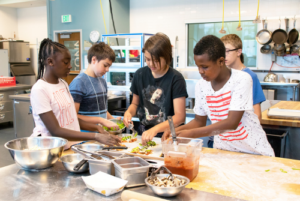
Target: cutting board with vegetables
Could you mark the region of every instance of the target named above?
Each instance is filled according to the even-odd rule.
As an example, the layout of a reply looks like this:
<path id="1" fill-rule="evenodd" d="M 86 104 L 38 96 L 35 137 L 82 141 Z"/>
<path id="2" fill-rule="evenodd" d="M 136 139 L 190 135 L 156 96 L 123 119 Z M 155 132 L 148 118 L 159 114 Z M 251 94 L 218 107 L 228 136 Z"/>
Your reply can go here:
<path id="1" fill-rule="evenodd" d="M 203 148 L 200 161 L 199 172 L 197 176 L 186 188 L 191 188 L 199 190 L 247 200 L 281 200 L 300 200 L 300 161 L 275 157 L 269 157 L 225 151 L 215 149 Z"/>
<path id="2" fill-rule="evenodd" d="M 162 156 L 161 158 L 162 150 L 161 138 L 153 138 L 153 141 L 157 144 L 153 147 L 149 146 L 148 149 L 152 150 L 152 153 L 148 154 L 150 155 L 136 153 L 132 153 L 132 151 L 133 149 L 138 147 L 142 148 L 141 144 L 140 146 L 141 140 L 141 136 L 137 136 L 137 141 L 130 143 L 121 143 L 124 145 L 128 147 L 128 149 L 126 150 L 120 150 L 120 152 L 123 152 L 129 155 L 140 156 L 138 157 L 149 159 L 164 160 L 164 158 Z"/>

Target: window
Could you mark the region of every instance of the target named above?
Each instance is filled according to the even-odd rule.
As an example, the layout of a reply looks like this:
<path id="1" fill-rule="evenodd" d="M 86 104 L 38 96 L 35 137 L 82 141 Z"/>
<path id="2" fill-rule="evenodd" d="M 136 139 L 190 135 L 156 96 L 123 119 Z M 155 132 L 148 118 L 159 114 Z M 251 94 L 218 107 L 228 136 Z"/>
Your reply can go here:
<path id="1" fill-rule="evenodd" d="M 238 22 L 224 22 L 224 28 L 228 34 L 236 34 L 242 39 L 243 45 L 244 63 L 246 67 L 256 67 L 257 41 L 256 43 L 257 24 L 255 24 L 251 21 L 242 21 L 241 23 L 242 31 L 237 31 L 236 29 L 238 26 Z M 198 23 L 188 24 L 188 44 L 187 65 L 190 67 L 196 67 L 194 60 L 193 50 L 196 44 L 203 36 L 210 35 L 214 35 L 220 38 L 225 35 L 219 33 L 222 26 L 222 22 L 213 22 L 209 23 Z"/>

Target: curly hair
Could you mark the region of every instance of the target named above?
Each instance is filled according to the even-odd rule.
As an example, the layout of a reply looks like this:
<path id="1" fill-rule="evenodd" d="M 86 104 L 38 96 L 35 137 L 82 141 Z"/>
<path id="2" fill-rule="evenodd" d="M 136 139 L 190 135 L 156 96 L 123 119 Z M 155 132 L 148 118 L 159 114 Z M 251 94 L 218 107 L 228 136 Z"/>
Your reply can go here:
<path id="1" fill-rule="evenodd" d="M 95 44 L 89 49 L 87 59 L 88 57 L 88 63 L 90 64 L 93 56 L 97 56 L 96 57 L 98 61 L 107 59 L 107 58 L 113 62 L 115 61 L 115 54 L 114 52 L 109 45 L 105 44 L 104 42 L 100 42 L 100 43 Z"/>
<path id="2" fill-rule="evenodd" d="M 223 42 L 217 37 L 213 35 L 208 35 L 206 36 L 205 36 L 198 42 L 194 48 L 194 55 L 199 55 L 208 54 L 210 60 L 215 62 L 216 61 L 220 58 L 223 57 L 225 58 L 225 46 Z"/>

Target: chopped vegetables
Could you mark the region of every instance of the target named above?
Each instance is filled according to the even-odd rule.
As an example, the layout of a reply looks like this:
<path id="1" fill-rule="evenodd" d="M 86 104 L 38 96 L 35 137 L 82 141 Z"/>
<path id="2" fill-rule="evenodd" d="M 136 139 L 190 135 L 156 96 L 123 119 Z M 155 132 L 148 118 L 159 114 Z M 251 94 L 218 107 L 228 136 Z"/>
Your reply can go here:
<path id="1" fill-rule="evenodd" d="M 132 149 L 131 152 L 132 153 L 139 154 L 143 154 L 148 155 L 152 153 L 152 150 L 148 149 L 148 147 L 136 147 Z"/>
<path id="2" fill-rule="evenodd" d="M 280 169 L 281 172 L 286 173 L 288 173 L 282 169 Z"/>
<path id="3" fill-rule="evenodd" d="M 265 170 L 265 172 L 269 172 L 271 170 L 269 169 L 267 170 Z"/>
<path id="4" fill-rule="evenodd" d="M 300 170 L 300 168 L 291 168 L 294 170 Z"/>
<path id="5" fill-rule="evenodd" d="M 156 142 L 152 141 L 148 141 L 146 146 L 144 147 L 153 147 L 157 145 Z M 139 144 L 140 146 L 144 146 L 140 143 Z"/>
<path id="6" fill-rule="evenodd" d="M 137 141 L 137 137 L 136 139 L 137 135 L 137 131 L 133 136 L 131 135 L 122 137 L 121 141 L 125 143 L 127 142 L 128 144 L 128 142 L 131 143 Z"/>

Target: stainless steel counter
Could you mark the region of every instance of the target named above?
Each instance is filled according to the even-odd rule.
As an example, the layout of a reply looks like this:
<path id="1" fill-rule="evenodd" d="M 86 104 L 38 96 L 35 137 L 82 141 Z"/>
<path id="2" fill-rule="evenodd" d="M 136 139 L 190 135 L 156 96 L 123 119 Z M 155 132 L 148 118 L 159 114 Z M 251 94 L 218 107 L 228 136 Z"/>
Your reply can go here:
<path id="1" fill-rule="evenodd" d="M 2 87 L 0 87 L 0 92 L 3 91 L 17 90 L 24 89 L 29 89 L 33 86 L 29 85 L 21 84 L 16 84 L 16 86 Z"/>
<path id="2" fill-rule="evenodd" d="M 22 169 L 16 164 L 0 168 L 0 176 L 1 180 L 0 187 L 0 200 L 21 201 L 19 200 L 26 201 L 69 201 L 69 200 L 76 201 L 98 200 L 109 201 L 121 201 L 121 193 L 116 194 L 109 197 L 103 196 L 87 188 L 82 180 L 81 176 L 89 175 L 88 173 L 82 174 L 76 174 L 68 173 L 64 168 L 61 162 L 57 162 L 54 167 L 39 171 L 26 171 Z M 178 196 L 167 200 L 184 201 L 195 200 L 216 201 L 214 200 L 223 201 L 239 201 L 240 199 L 233 198 L 215 194 L 189 189 L 186 189 Z M 152 192 L 148 187 L 144 186 L 143 187 L 127 189 L 154 196 Z"/>

